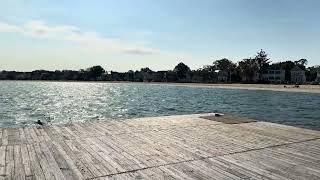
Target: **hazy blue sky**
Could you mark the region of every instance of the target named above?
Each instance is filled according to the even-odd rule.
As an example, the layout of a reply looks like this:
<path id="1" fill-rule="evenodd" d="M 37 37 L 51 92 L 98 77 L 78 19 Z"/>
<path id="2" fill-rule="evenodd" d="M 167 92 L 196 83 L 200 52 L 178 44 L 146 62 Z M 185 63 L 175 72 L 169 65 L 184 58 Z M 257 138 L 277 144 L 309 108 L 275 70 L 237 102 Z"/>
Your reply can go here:
<path id="1" fill-rule="evenodd" d="M 0 69 L 14 70 L 55 69 L 79 69 L 98 64 L 109 70 L 126 71 L 130 69 L 137 69 L 147 66 L 154 70 L 172 69 L 179 61 L 183 61 L 194 69 L 199 68 L 206 64 L 210 64 L 215 59 L 226 57 L 236 62 L 244 58 L 253 56 L 261 48 L 267 51 L 272 61 L 293 60 L 304 58 L 309 59 L 309 65 L 320 64 L 320 0 L 314 0 L 98 0 L 27 0 L 0 0 Z"/>

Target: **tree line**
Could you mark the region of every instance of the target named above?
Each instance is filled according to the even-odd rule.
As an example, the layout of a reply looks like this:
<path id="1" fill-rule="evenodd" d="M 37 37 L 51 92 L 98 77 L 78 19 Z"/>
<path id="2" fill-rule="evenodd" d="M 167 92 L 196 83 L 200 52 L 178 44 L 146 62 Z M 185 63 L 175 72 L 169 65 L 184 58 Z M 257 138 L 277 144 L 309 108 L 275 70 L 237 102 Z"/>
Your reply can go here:
<path id="1" fill-rule="evenodd" d="M 143 82 L 186 82 L 205 83 L 228 82 L 259 83 L 270 83 L 262 77 L 263 73 L 268 69 L 279 70 L 285 70 L 285 81 L 289 83 L 291 77 L 290 70 L 297 66 L 305 72 L 307 82 L 314 82 L 317 78 L 317 73 L 320 74 L 320 70 L 319 66 L 307 67 L 308 61 L 305 59 L 301 59 L 294 61 L 287 61 L 272 63 L 268 57 L 268 55 L 265 51 L 261 50 L 253 57 L 244 59 L 236 63 L 226 58 L 215 60 L 212 64 L 203 66 L 203 67 L 196 70 L 191 70 L 187 65 L 182 62 L 175 66 L 172 70 L 164 71 L 154 71 L 147 67 L 141 69 L 136 71 L 130 70 L 127 72 L 119 72 L 111 71 L 107 72 L 103 67 L 99 65 L 77 71 L 69 70 L 56 71 L 38 70 L 30 72 L 2 71 L 0 73 L 0 80 L 54 80 L 58 81 L 61 80 L 68 81 L 66 80 L 77 81 L 120 81 Z"/>

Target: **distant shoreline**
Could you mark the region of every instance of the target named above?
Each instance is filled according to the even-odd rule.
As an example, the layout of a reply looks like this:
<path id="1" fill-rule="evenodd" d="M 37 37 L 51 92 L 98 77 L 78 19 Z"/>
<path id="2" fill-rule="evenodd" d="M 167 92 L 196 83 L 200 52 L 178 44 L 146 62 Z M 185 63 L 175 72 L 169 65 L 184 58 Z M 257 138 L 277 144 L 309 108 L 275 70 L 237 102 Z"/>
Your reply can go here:
<path id="1" fill-rule="evenodd" d="M 316 93 L 320 93 L 320 85 L 300 85 L 299 88 L 295 88 L 294 85 L 278 84 L 280 85 L 270 84 L 244 84 L 236 83 L 224 84 L 196 83 L 181 83 L 159 82 L 138 82 L 116 81 L 61 81 L 39 80 L 0 80 L 0 82 L 3 81 L 12 81 L 33 82 L 67 82 L 88 83 L 110 83 L 131 84 L 140 84 L 161 85 L 175 86 L 184 87 L 198 87 L 211 88 L 232 89 L 257 90 L 279 91 L 284 92 L 295 92 Z"/>
<path id="2" fill-rule="evenodd" d="M 213 88 L 230 89 L 234 89 L 253 90 L 264 90 L 271 91 L 290 92 L 296 92 L 315 93 L 320 93 L 320 85 L 300 85 L 299 88 L 294 88 L 294 85 L 287 85 L 281 84 L 283 85 L 265 84 L 208 84 L 198 83 L 200 84 L 194 83 L 168 83 L 166 84 L 171 85 L 185 87 L 200 87 Z M 284 87 L 286 86 L 287 88 Z"/>

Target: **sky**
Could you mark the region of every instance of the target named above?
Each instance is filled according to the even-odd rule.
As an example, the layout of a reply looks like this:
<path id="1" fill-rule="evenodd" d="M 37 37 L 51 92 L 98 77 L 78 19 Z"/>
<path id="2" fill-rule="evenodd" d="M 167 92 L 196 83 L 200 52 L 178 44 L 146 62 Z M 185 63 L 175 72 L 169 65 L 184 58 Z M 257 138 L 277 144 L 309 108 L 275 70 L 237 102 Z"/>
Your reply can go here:
<path id="1" fill-rule="evenodd" d="M 273 62 L 306 58 L 309 62 L 309 66 L 320 64 L 320 0 L 182 0 L 65 0 L 0 0 L 0 70 L 6 70 L 29 71 L 37 69 L 56 70 L 71 69 L 75 70 L 82 69 L 95 65 L 100 65 L 109 71 L 113 70 L 120 71 L 137 70 L 143 67 L 148 67 L 154 70 L 164 70 L 173 69 L 177 63 L 183 62 L 193 69 L 197 69 L 218 59 L 225 58 L 237 62 L 245 58 L 254 57 L 257 51 L 264 48 Z"/>

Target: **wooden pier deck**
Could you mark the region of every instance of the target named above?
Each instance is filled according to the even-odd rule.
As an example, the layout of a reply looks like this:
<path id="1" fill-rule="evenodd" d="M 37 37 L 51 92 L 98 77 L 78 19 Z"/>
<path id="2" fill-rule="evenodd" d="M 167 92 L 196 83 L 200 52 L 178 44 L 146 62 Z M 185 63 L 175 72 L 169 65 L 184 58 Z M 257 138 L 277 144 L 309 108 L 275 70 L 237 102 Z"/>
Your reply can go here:
<path id="1" fill-rule="evenodd" d="M 86 123 L 76 123 L 68 125 L 58 125 L 41 128 L 34 127 L 30 128 L 0 129 L 0 179 L 122 179 L 308 179 L 320 179 L 320 132 L 266 122 L 255 122 L 232 124 L 237 118 L 226 116 L 203 119 L 200 114 L 190 115 L 161 117 L 134 119 L 119 122 L 115 121 Z"/>

